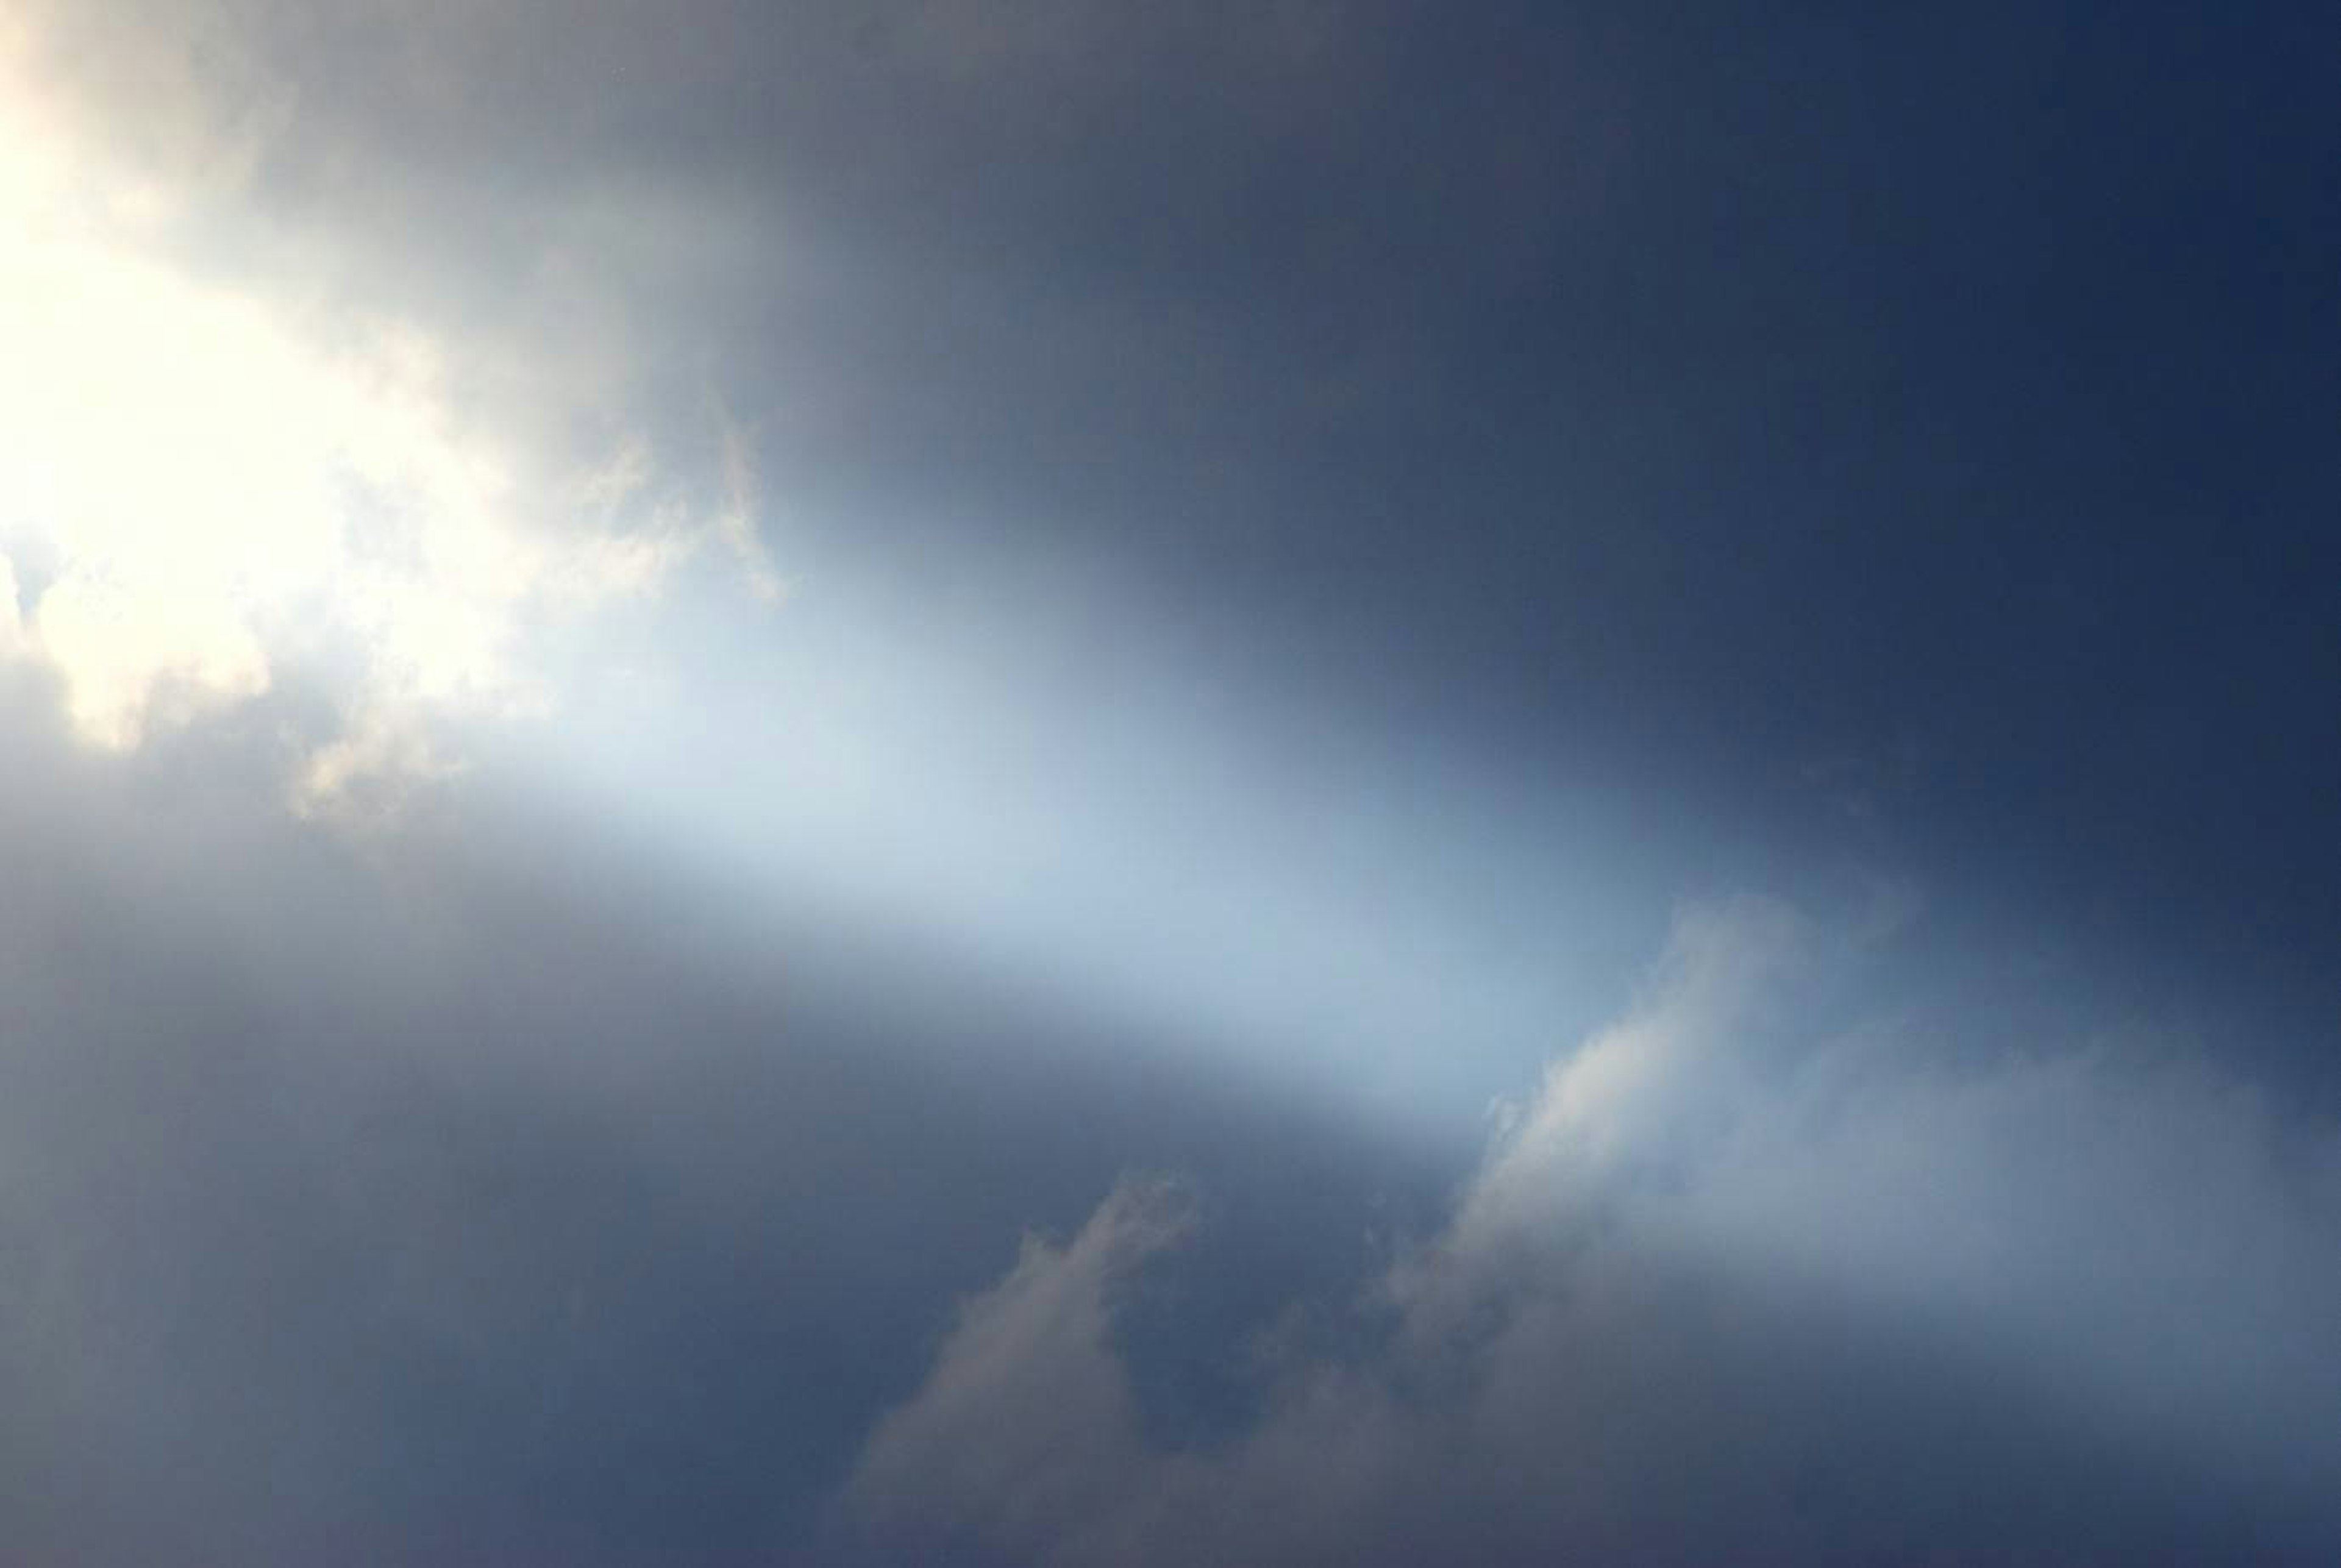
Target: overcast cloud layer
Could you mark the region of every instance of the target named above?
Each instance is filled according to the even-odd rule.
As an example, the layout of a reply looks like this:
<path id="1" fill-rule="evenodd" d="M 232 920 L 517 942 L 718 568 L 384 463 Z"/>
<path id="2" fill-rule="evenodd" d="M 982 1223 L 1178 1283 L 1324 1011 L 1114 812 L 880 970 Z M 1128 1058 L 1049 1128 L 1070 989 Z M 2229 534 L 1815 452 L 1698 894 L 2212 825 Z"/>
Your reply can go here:
<path id="1" fill-rule="evenodd" d="M 12 1563 L 2325 1562 L 2341 1559 L 2341 598 L 2339 30 L 2324 8 L 1972 5 L 1928 14 L 1749 5 L 603 0 L 20 0 L 0 15 L 0 1558 Z"/>

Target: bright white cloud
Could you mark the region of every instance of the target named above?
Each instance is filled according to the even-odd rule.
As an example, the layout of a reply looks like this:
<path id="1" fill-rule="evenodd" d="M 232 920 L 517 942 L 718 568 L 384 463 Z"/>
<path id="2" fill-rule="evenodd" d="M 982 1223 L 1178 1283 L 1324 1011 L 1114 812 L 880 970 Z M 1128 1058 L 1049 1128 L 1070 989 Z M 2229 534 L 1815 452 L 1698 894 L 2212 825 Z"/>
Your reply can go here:
<path id="1" fill-rule="evenodd" d="M 744 456 L 734 455 L 722 514 L 696 520 L 673 500 L 639 443 L 596 466 L 521 433 L 553 424 L 545 409 L 485 406 L 454 390 L 465 377 L 458 347 L 419 325 L 320 291 L 299 296 L 222 268 L 188 265 L 183 234 L 234 215 L 221 199 L 268 128 L 223 113 L 219 85 L 168 71 L 160 89 L 211 156 L 156 164 L 119 157 L 46 74 L 55 60 L 22 30 L 0 39 L 0 548 L 22 602 L 0 650 L 53 668 L 74 729 L 94 746 L 126 751 L 157 729 L 268 693 L 289 667 L 330 671 L 345 724 L 301 764 L 297 797 L 317 807 L 374 772 L 443 768 L 426 726 L 434 716 L 540 707 L 547 696 L 526 646 L 534 622 L 652 591 L 708 537 L 747 558 L 760 589 L 772 575 L 754 540 Z M 273 103 L 255 83 L 226 87 Z"/>

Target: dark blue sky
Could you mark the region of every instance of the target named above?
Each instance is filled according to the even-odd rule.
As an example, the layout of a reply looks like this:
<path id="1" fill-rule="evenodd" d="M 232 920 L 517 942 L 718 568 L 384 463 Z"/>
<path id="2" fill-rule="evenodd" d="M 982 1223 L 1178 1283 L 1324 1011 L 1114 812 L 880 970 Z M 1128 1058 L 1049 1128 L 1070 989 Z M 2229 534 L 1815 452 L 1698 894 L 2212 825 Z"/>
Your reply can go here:
<path id="1" fill-rule="evenodd" d="M 1219 4 L 502 0 L 463 8 L 36 0 L 0 36 L 0 1559 L 62 1563 L 788 1563 L 2331 1561 L 2341 1540 L 2341 19 L 2302 6 Z"/>
<path id="2" fill-rule="evenodd" d="M 752 65 L 731 64 L 715 114 L 757 130 L 740 158 L 902 283 L 774 326 L 779 375 L 800 348 L 847 368 L 845 409 L 807 416 L 778 463 L 941 516 L 949 533 L 877 547 L 1036 577 L 1101 560 L 1230 684 L 1264 679 L 1361 705 L 1380 724 L 1529 778 L 1602 769 L 1763 834 L 1838 834 L 1827 777 L 1860 794 L 1886 854 L 2102 938 L 2148 966 L 2200 968 L 2266 1002 L 2279 1030 L 2334 1020 L 2336 727 L 2322 714 L 2334 675 L 2336 382 L 2335 31 L 2315 9 L 2019 6 L 1936 10 L 1538 7 L 1375 13 L 1334 74 L 1290 103 L 1217 54 L 1229 30 L 1200 17 L 1089 81 L 898 114 L 886 57 L 840 47 L 812 105 L 749 93 Z"/>

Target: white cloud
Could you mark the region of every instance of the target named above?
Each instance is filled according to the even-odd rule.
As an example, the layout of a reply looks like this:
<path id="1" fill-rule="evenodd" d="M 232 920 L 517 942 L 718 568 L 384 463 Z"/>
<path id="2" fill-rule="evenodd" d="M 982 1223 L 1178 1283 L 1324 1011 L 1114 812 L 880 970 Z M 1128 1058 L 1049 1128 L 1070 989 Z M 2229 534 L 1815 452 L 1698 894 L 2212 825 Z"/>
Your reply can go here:
<path id="1" fill-rule="evenodd" d="M 1794 1006 L 1828 960 L 1827 934 L 1776 905 L 1748 902 L 1689 911 L 1633 1014 L 1556 1064 L 1439 1233 L 1366 1292 L 1394 1326 L 1360 1361 L 1300 1360 L 1284 1367 L 1267 1418 L 1224 1450 L 1171 1453 L 1141 1437 L 1123 1368 L 1106 1353 L 1115 1277 L 1143 1259 L 1118 1195 L 1070 1249 L 1031 1249 L 1005 1283 L 968 1308 L 923 1391 L 879 1428 L 847 1500 L 867 1539 L 971 1540 L 1023 1561 L 1420 1561 L 1422 1554 L 1680 1560 L 1812 1561 L 1938 1549 L 2071 1558 L 2225 1508 L 2276 1544 L 2336 1525 L 2318 1479 L 2341 1462 L 2333 1368 L 2341 1365 L 2341 1135 L 2286 1122 L 2248 1088 L 2185 1062 L 2130 1063 L 2103 1049 L 1999 1056 L 1960 1071 L 1916 1064 L 1898 1031 L 1830 1031 Z M 1990 1511 L 1954 1505 L 1978 1490 L 1999 1498 Z"/>
<path id="2" fill-rule="evenodd" d="M 197 259 L 238 221 L 237 190 L 273 137 L 285 134 L 290 100 L 236 49 L 228 16 L 198 6 L 125 35 L 115 80 L 85 83 L 68 70 L 71 16 L 55 11 L 0 34 L 0 552 L 12 555 L 22 614 L 0 632 L 0 651 L 52 667 L 75 731 L 93 746 L 127 751 L 155 731 L 269 693 L 292 667 L 329 684 L 346 718 L 300 766 L 296 794 L 310 805 L 379 770 L 444 771 L 428 726 L 435 717 L 541 708 L 546 691 L 528 655 L 533 624 L 653 591 L 707 539 L 742 554 L 759 593 L 773 579 L 748 521 L 744 455 L 731 456 L 730 498 L 718 516 L 695 517 L 639 440 L 592 460 L 543 434 L 564 418 L 550 383 L 515 382 L 505 365 L 469 366 L 462 342 L 340 290 Z M 149 93 L 181 137 L 134 146 L 75 92 Z"/>

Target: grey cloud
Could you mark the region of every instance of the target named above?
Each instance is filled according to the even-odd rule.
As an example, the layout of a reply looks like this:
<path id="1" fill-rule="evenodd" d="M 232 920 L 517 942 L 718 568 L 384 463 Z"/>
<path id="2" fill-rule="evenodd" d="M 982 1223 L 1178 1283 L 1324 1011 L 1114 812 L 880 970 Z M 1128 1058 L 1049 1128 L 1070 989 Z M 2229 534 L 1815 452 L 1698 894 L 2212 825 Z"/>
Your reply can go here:
<path id="1" fill-rule="evenodd" d="M 2189 1060 L 2136 1061 L 2107 1046 L 1927 1068 L 1907 1031 L 1817 1027 L 1808 1004 L 1815 974 L 1851 960 L 1815 929 L 1773 906 L 1744 904 L 1690 914 L 1636 1013 L 1559 1061 L 1438 1233 L 1374 1282 L 1352 1310 L 1379 1325 L 1374 1349 L 1280 1363 L 1267 1415 L 1224 1444 L 1170 1449 L 1143 1442 L 1130 1416 L 1129 1366 L 1114 1349 L 1113 1303 L 1133 1275 L 1178 1267 L 1144 1203 L 1117 1193 L 1069 1246 L 1033 1245 L 1006 1282 L 966 1308 L 923 1392 L 877 1428 L 843 1506 L 842 1540 L 959 1543 L 1019 1561 L 1550 1561 L 2107 1560 L 2147 1555 L 2313 1562 L 2341 1538 L 2325 1482 L 2341 1463 L 2336 1325 L 2341 1315 L 2341 1136 L 2286 1116 L 2251 1088 Z"/>
<path id="2" fill-rule="evenodd" d="M 1107 1341 L 1112 1293 L 1132 1269 L 1187 1233 L 1189 1220 L 1176 1192 L 1140 1182 L 1119 1187 L 1071 1243 L 1061 1246 L 1028 1237 L 1017 1265 L 999 1285 L 966 1305 L 933 1375 L 912 1406 L 892 1418 L 873 1435 L 855 1483 L 868 1495 L 936 1504 L 976 1524 L 982 1533 L 1014 1543 L 1061 1532 L 1079 1536 L 1084 1518 L 1122 1480 L 1149 1463 L 1132 1391 Z"/>

